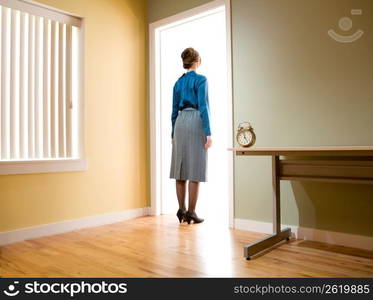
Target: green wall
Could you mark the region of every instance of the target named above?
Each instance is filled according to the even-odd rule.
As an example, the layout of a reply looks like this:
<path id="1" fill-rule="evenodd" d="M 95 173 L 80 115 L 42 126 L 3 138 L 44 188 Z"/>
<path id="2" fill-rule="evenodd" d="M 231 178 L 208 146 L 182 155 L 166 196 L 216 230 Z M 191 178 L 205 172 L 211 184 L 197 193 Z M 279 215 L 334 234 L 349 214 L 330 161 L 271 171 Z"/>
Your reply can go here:
<path id="1" fill-rule="evenodd" d="M 154 22 L 160 19 L 179 13 L 185 10 L 202 5 L 210 1 L 205 0 L 152 0 L 148 0 L 148 19 L 149 23 Z"/>
<path id="2" fill-rule="evenodd" d="M 369 0 L 232 0 L 232 30 L 234 117 L 235 126 L 241 121 L 248 120 L 252 122 L 257 135 L 257 146 L 312 146 L 373 145 L 373 1 Z M 281 181 L 282 223 L 326 230 L 373 236 L 373 186 L 366 185 Z M 270 222 L 272 217 L 271 162 L 269 157 L 236 157 L 235 162 L 235 218 L 247 219 Z M 186 1 L 148 0 L 149 8 L 148 15 L 149 23 L 210 1 Z M 350 15 L 350 9 L 363 9 L 362 16 L 352 16 L 353 28 L 345 34 L 350 34 L 359 28 L 365 32 L 362 38 L 352 43 L 337 43 L 326 34 L 330 28 L 339 33 L 338 22 L 341 17 Z"/>

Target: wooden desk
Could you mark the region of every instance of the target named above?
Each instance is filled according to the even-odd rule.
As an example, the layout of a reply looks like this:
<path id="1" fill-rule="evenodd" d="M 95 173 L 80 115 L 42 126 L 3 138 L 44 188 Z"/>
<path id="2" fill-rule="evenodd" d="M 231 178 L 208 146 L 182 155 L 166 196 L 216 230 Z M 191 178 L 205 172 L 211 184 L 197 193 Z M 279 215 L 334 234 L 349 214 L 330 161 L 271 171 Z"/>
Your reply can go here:
<path id="1" fill-rule="evenodd" d="M 251 155 L 264 155 L 272 157 L 272 178 L 273 200 L 273 234 L 261 240 L 249 244 L 244 247 L 244 255 L 248 260 L 254 255 L 275 245 L 284 240 L 289 240 L 291 233 L 291 228 L 286 228 L 281 231 L 280 194 L 280 180 L 304 180 L 345 183 L 373 184 L 373 146 L 351 146 L 347 147 L 293 147 L 273 148 L 259 147 L 247 148 L 239 147 L 227 149 L 240 156 Z M 288 157 L 280 159 L 281 156 Z"/>

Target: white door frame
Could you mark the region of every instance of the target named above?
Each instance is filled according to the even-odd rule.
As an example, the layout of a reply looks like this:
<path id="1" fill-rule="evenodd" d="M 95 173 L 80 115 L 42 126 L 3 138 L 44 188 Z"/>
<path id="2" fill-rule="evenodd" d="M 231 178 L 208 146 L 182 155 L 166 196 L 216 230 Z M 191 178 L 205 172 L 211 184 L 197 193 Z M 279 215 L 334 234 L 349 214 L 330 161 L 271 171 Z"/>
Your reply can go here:
<path id="1" fill-rule="evenodd" d="M 226 20 L 227 66 L 228 79 L 228 136 L 233 146 L 233 118 L 232 73 L 231 36 L 231 0 L 215 0 L 205 4 L 149 24 L 149 90 L 150 144 L 150 152 L 151 196 L 151 215 L 159 215 L 161 211 L 161 187 L 160 183 L 161 171 L 161 167 L 160 128 L 159 129 L 160 109 L 159 101 L 160 87 L 159 76 L 155 76 L 157 71 L 159 75 L 159 29 L 162 29 L 184 23 L 202 16 L 208 11 L 218 7 L 225 6 Z M 228 164 L 228 173 L 229 182 L 228 186 L 229 192 L 229 226 L 234 229 L 234 179 L 233 152 L 228 155 L 229 159 Z M 226 146 L 231 147 L 231 145 Z"/>

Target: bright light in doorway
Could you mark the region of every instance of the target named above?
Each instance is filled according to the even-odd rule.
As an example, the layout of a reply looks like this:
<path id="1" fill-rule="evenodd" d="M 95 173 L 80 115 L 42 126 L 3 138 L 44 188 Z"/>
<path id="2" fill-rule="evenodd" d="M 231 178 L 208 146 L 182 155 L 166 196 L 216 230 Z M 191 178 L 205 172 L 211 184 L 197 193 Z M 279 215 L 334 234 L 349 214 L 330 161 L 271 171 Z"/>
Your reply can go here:
<path id="1" fill-rule="evenodd" d="M 186 71 L 182 68 L 181 53 L 186 47 L 193 47 L 201 54 L 202 64 L 197 73 L 205 75 L 208 79 L 209 87 L 209 96 L 211 116 L 211 126 L 213 142 L 213 147 L 208 150 L 208 183 L 201 183 L 199 200 L 197 207 L 197 213 L 209 221 L 215 220 L 217 224 L 228 226 L 229 205 L 228 154 L 227 148 L 230 144 L 228 132 L 229 109 L 226 37 L 226 19 L 224 7 L 220 7 L 191 19 L 163 28 L 158 32 L 159 40 L 159 63 L 158 67 L 159 73 L 160 92 L 158 96 L 161 122 L 161 149 L 162 187 L 161 191 L 162 205 L 161 213 L 174 213 L 177 209 L 177 200 L 175 190 L 175 182 L 169 178 L 171 154 L 171 125 L 172 93 L 174 82 Z"/>

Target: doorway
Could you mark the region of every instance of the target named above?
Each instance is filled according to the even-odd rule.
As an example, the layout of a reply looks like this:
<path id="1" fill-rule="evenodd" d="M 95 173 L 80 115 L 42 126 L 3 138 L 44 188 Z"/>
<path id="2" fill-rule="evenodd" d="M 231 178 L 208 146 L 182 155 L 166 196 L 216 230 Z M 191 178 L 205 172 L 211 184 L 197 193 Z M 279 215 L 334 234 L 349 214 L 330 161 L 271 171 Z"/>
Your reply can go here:
<path id="1" fill-rule="evenodd" d="M 208 181 L 200 184 L 199 198 L 196 210 L 198 215 L 204 217 L 209 224 L 233 227 L 233 153 L 226 149 L 232 145 L 232 104 L 231 71 L 230 22 L 230 3 L 226 0 L 216 0 L 207 4 L 150 24 L 150 119 L 151 165 L 151 203 L 153 215 L 166 214 L 175 214 L 178 208 L 175 186 L 175 180 L 169 178 L 172 146 L 171 141 L 171 118 L 173 85 L 176 81 L 186 70 L 182 68 L 181 53 L 186 47 L 193 47 L 199 52 L 203 62 L 196 72 L 204 75 L 208 78 L 210 113 L 211 117 L 210 124 L 213 142 L 212 146 L 208 151 Z"/>

